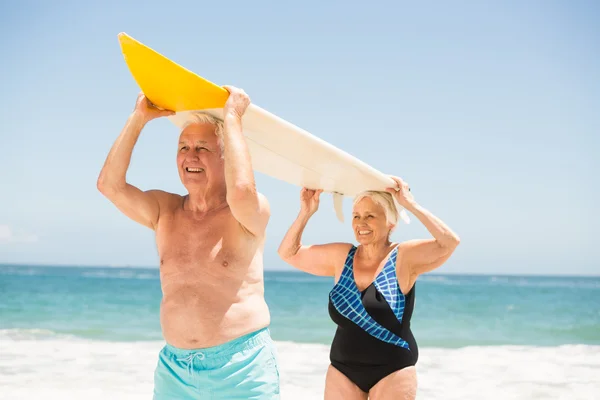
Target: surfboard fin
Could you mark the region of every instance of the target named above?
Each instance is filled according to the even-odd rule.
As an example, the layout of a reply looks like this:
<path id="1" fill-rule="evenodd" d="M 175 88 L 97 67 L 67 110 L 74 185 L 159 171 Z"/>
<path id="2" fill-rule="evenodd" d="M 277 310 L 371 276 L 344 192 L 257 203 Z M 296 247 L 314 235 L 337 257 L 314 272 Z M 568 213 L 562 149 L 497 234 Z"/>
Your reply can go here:
<path id="1" fill-rule="evenodd" d="M 410 224 L 410 219 L 408 215 L 408 214 L 405 209 L 401 209 L 400 213 L 400 217 L 406 224 Z"/>
<path id="2" fill-rule="evenodd" d="M 343 209 L 343 195 L 339 193 L 335 192 L 333 192 L 333 197 L 334 207 L 336 214 L 337 218 L 343 223 L 344 222 Z"/>
<path id="3" fill-rule="evenodd" d="M 410 224 L 410 219 L 407 212 L 406 211 L 396 200 L 395 197 L 391 196 L 393 197 L 394 204 L 397 210 L 399 210 L 399 215 L 400 219 L 406 223 L 406 224 Z"/>

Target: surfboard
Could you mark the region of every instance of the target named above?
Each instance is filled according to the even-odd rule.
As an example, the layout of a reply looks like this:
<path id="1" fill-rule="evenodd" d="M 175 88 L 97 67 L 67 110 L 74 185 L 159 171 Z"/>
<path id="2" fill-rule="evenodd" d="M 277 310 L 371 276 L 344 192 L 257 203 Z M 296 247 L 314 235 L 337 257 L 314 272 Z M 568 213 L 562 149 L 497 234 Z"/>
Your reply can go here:
<path id="1" fill-rule="evenodd" d="M 364 162 L 314 135 L 254 104 L 250 104 L 242 118 L 243 131 L 251 157 L 253 170 L 288 183 L 312 189 L 320 189 L 333 194 L 334 206 L 337 216 L 343 223 L 342 202 L 344 196 L 351 197 L 365 190 L 383 191 L 388 187 L 395 187 L 395 183 L 391 178 Z M 175 111 L 176 115 L 168 117 L 179 129 L 185 124 L 192 112 L 202 111 L 222 119 L 224 106 L 229 94 L 227 90 L 183 67 L 125 33 L 120 33 L 118 37 L 122 53 L 129 70 L 137 84 L 148 99 L 159 108 Z M 396 202 L 402 221 L 409 222 L 406 212 Z"/>

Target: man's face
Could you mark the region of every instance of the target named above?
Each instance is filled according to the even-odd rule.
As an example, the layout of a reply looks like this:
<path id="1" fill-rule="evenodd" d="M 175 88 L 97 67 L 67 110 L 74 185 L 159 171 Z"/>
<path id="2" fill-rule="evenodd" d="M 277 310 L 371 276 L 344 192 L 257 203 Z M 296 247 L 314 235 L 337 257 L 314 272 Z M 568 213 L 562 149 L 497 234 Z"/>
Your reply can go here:
<path id="1" fill-rule="evenodd" d="M 218 187 L 225 184 L 224 163 L 216 134 L 214 125 L 206 123 L 191 124 L 183 130 L 180 135 L 177 157 L 177 163 L 180 178 L 183 184 L 189 191 L 194 188 L 207 186 Z"/>

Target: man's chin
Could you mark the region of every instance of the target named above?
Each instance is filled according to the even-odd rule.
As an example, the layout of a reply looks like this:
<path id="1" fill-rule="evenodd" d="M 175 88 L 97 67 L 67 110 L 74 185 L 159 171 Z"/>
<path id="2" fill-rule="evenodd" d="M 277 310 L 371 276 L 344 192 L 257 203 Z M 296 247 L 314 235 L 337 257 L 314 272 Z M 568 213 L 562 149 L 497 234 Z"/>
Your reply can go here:
<path id="1" fill-rule="evenodd" d="M 184 176 L 181 180 L 183 185 L 187 188 L 193 188 L 202 187 L 206 185 L 206 176 L 204 175 L 202 176 L 195 177 L 191 176 Z"/>

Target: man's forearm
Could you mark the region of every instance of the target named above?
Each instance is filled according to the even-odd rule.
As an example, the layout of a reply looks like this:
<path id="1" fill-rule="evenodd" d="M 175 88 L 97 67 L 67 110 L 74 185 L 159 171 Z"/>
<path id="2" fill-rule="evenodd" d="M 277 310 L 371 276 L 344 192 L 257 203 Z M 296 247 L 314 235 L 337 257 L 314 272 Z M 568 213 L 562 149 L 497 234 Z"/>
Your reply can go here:
<path id="1" fill-rule="evenodd" d="M 126 173 L 130 163 L 133 149 L 146 122 L 142 115 L 134 112 L 130 116 L 116 141 L 114 143 L 106 159 L 98 180 L 98 186 L 100 189 L 117 188 L 121 185 L 126 185 Z"/>
<path id="2" fill-rule="evenodd" d="M 226 115 L 224 121 L 224 128 L 223 137 L 224 143 L 225 175 L 228 194 L 236 195 L 248 191 L 255 191 L 255 183 L 250 154 L 243 135 L 241 118 L 235 115 Z"/>

